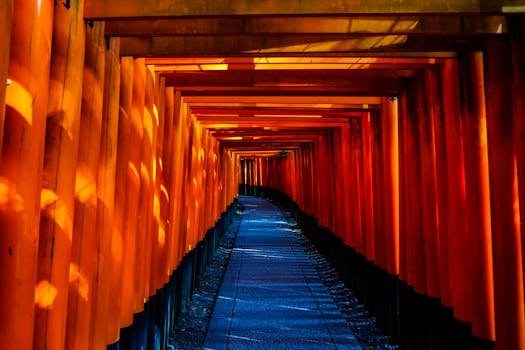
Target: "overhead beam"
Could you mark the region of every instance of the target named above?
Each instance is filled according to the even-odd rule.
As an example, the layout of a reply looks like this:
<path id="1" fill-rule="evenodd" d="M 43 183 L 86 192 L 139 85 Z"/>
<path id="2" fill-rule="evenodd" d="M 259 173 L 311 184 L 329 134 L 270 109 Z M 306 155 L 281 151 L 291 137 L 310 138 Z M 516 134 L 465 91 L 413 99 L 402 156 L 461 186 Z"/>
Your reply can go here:
<path id="1" fill-rule="evenodd" d="M 88 0 L 85 5 L 85 19 L 102 19 L 132 17 L 163 17 L 196 16 L 227 16 L 250 15 L 260 16 L 277 15 L 345 15 L 368 14 L 434 14 L 500 12 L 502 7 L 508 2 L 514 3 L 517 1 L 489 0 L 449 0 L 439 1 L 417 0 L 394 1 L 388 0 L 347 0 L 339 1 L 297 0 L 275 0 L 257 1 L 235 0 L 152 0 L 148 1 L 138 0 Z"/>
<path id="2" fill-rule="evenodd" d="M 396 35 L 363 36 L 354 34 L 342 34 L 312 35 L 307 34 L 289 35 L 284 34 L 271 36 L 262 35 L 178 36 L 150 37 L 142 38 L 130 37 L 121 39 L 121 55 L 137 56 L 215 56 L 219 55 L 230 56 L 244 56 L 301 55 L 299 56 L 337 55 L 353 53 L 362 56 L 376 56 L 380 53 L 391 55 L 397 52 L 424 52 L 437 53 L 433 57 L 442 57 L 441 52 L 455 52 L 460 48 L 482 49 L 481 40 L 475 40 L 470 37 L 437 37 L 431 40 L 425 37 L 416 36 Z"/>
<path id="3" fill-rule="evenodd" d="M 180 82 L 186 85 L 213 85 L 219 82 L 223 85 L 227 85 L 243 83 L 262 83 L 289 84 L 306 83 L 312 85 L 342 82 L 348 79 L 379 78 L 405 78 L 414 77 L 417 72 L 413 69 L 398 69 L 393 66 L 388 69 L 377 69 L 373 68 L 361 69 L 314 69 L 308 70 L 304 69 L 272 70 L 245 70 L 239 71 L 234 74 L 229 70 L 211 71 L 188 71 L 166 72 L 160 74 L 166 78 L 166 84 L 170 84 Z"/>
<path id="4" fill-rule="evenodd" d="M 350 105 L 363 104 L 375 104 L 377 105 L 382 103 L 382 97 L 358 96 L 341 97 L 325 96 L 318 96 L 315 100 L 310 97 L 296 96 L 291 97 L 269 96 L 242 96 L 238 97 L 220 96 L 210 96 L 208 97 L 184 97 L 183 101 L 191 107 L 192 105 L 201 103 L 212 104 L 228 103 L 241 104 L 252 104 L 252 107 L 258 107 L 253 104 L 280 104 L 286 106 L 291 107 L 295 104 L 302 104 L 307 105 L 312 104 L 316 105 L 321 104 L 335 104 L 342 105 L 346 104 Z"/>
<path id="5" fill-rule="evenodd" d="M 452 35 L 497 34 L 507 33 L 508 29 L 506 17 L 501 15 L 471 16 L 458 15 L 442 16 L 352 16 L 322 17 L 318 16 L 296 17 L 251 17 L 201 18 L 185 18 L 120 20 L 108 21 L 105 28 L 106 35 L 123 37 L 132 36 L 172 36 L 183 35 L 187 36 L 204 35 L 239 35 L 243 34 L 260 35 L 291 34 L 350 34 L 373 35 L 399 34 L 416 35 L 435 35 L 439 36 Z"/>
<path id="6" fill-rule="evenodd" d="M 301 108 L 244 108 L 210 107 L 201 108 L 199 107 L 191 107 L 190 112 L 198 117 L 208 115 L 232 115 L 236 116 L 241 115 L 265 115 L 269 116 L 304 115 L 320 115 L 330 117 L 358 117 L 361 115 L 361 111 L 347 110 L 338 110 L 318 108 L 307 109 Z"/>
<path id="7" fill-rule="evenodd" d="M 188 66 L 198 70 L 206 70 L 211 69 L 212 65 L 216 69 L 232 69 L 244 65 L 252 65 L 256 69 L 260 66 L 266 65 L 270 66 L 275 65 L 291 65 L 298 67 L 311 64 L 316 65 L 320 64 L 325 65 L 338 65 L 345 64 L 351 67 L 354 65 L 371 65 L 380 67 L 394 64 L 398 67 L 403 69 L 413 67 L 419 68 L 422 65 L 436 64 L 436 59 L 428 58 L 416 58 L 404 57 L 400 58 L 382 57 L 365 57 L 340 55 L 338 56 L 324 56 L 320 57 L 312 56 L 306 57 L 280 56 L 275 56 L 267 57 L 263 56 L 245 57 L 151 57 L 146 59 L 146 64 L 155 65 L 155 70 L 168 70 L 172 67 Z"/>

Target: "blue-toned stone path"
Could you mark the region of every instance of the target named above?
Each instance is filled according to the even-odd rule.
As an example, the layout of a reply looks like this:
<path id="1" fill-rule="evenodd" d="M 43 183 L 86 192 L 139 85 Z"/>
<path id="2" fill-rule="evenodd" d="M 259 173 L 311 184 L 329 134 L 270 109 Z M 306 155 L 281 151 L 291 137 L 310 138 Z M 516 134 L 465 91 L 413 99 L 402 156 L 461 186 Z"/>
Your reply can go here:
<path id="1" fill-rule="evenodd" d="M 295 236 L 292 228 L 278 207 L 267 201 L 260 198 L 241 196 L 240 203 L 245 209 L 235 244 L 219 293 L 212 315 L 204 347 L 210 349 L 362 349 L 352 331 L 334 302 L 315 269 L 315 262 L 310 259 Z"/>

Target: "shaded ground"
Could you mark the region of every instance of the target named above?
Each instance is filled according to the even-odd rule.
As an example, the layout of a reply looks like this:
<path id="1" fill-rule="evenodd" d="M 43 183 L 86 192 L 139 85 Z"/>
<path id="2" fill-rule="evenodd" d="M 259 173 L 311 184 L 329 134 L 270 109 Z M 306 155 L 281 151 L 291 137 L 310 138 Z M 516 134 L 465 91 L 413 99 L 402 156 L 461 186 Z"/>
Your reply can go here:
<path id="1" fill-rule="evenodd" d="M 220 244 L 219 250 L 198 291 L 194 294 L 189 312 L 182 316 L 171 339 L 172 348 L 183 349 L 196 349 L 202 347 L 212 349 L 255 349 L 259 348 L 306 349 L 395 349 L 388 342 L 388 338 L 381 335 L 373 320 L 339 279 L 336 273 L 302 234 L 295 221 L 270 202 L 258 198 L 241 196 L 240 202 L 245 208 L 243 215 L 238 215 Z M 233 250 L 234 235 L 238 231 Z M 228 265 L 229 253 L 231 257 Z"/>

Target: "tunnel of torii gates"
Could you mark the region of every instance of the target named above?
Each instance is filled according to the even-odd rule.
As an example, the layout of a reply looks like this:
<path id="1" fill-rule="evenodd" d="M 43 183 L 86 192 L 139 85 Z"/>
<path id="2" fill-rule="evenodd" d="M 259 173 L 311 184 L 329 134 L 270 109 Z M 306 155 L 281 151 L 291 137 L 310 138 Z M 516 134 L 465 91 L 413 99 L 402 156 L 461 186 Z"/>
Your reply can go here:
<path id="1" fill-rule="evenodd" d="M 525 349 L 524 282 L 525 210 L 525 2 L 521 0 L 293 1 L 195 0 L 1 0 L 0 5 L 0 339 L 0 349 L 102 349 L 116 343 L 149 301 L 159 296 L 184 257 L 196 248 L 208 230 L 224 218 L 239 192 L 279 191 L 366 261 L 415 291 L 451 310 L 453 318 L 467 324 L 474 337 L 491 342 L 499 349 Z"/>

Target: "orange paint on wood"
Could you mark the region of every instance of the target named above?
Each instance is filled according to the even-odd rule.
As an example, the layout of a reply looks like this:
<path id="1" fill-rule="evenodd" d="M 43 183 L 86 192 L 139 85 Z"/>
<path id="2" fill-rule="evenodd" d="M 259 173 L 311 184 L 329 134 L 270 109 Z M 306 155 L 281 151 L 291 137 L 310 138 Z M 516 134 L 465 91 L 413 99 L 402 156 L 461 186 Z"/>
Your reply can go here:
<path id="1" fill-rule="evenodd" d="M 387 261 L 388 271 L 395 275 L 399 275 L 399 200 L 400 196 L 399 177 L 399 160 L 398 129 L 398 104 L 397 99 L 393 100 L 385 99 L 382 105 L 381 124 L 383 140 L 383 168 L 384 214 L 385 236 L 387 249 Z"/>
<path id="2" fill-rule="evenodd" d="M 437 116 L 435 114 L 436 92 L 436 81 L 435 72 L 426 69 L 419 84 L 418 105 L 419 141 L 421 163 L 421 179 L 422 231 L 425 248 L 426 282 L 426 290 L 427 294 L 433 297 L 440 297 L 440 280 L 441 274 L 440 270 L 439 237 L 439 211 L 437 195 L 437 180 L 434 120 Z"/>
<path id="3" fill-rule="evenodd" d="M 42 191 L 43 197 L 50 197 L 43 204 L 41 211 L 37 283 L 50 283 L 55 288 L 56 293 L 52 307 L 43 307 L 37 304 L 35 308 L 34 341 L 34 348 L 64 348 L 66 341 L 66 323 L 73 228 L 73 221 L 75 198 L 75 181 L 79 136 L 81 104 L 85 41 L 84 23 L 81 18 L 83 6 L 83 0 L 74 2 L 74 11 L 69 11 L 62 6 L 55 8 L 49 89 L 49 93 Z"/>
<path id="4" fill-rule="evenodd" d="M 525 21 L 522 16 L 516 20 L 516 30 L 512 38 L 512 51 L 514 76 L 512 89 L 514 92 L 513 104 L 514 102 L 514 128 L 515 130 L 514 137 L 516 156 L 518 182 L 520 217 L 521 225 L 520 229 L 522 237 L 521 241 L 522 255 L 525 251 L 525 240 L 524 236 L 525 232 L 525 118 L 522 116 L 525 116 L 525 80 L 521 77 L 525 76 L 525 71 L 523 63 L 525 60 Z M 522 271 L 525 277 L 525 259 L 522 259 Z"/>
<path id="5" fill-rule="evenodd" d="M 121 243 L 118 236 L 114 238 L 116 234 L 114 223 L 115 206 L 119 206 L 115 201 L 115 188 L 118 181 L 116 175 L 119 116 L 120 74 L 119 38 L 111 38 L 109 44 L 109 50 L 106 50 L 104 93 L 99 165 L 97 177 L 97 196 L 99 200 L 97 207 L 97 225 L 100 229 L 98 243 L 98 255 L 96 263 L 96 272 L 93 286 L 91 327 L 89 349 L 104 350 L 107 343 L 107 331 L 110 325 L 111 313 L 114 309 L 113 305 L 118 303 L 114 300 L 110 300 L 111 289 L 113 285 L 112 270 L 120 265 L 120 255 Z"/>
<path id="6" fill-rule="evenodd" d="M 83 74 L 82 108 L 80 118 L 80 131 L 75 189 L 76 195 L 71 254 L 71 262 L 68 266 L 69 274 L 69 291 L 66 344 L 66 348 L 83 349 L 88 349 L 90 333 L 93 287 L 95 279 L 100 228 L 96 226 L 98 201 L 97 192 L 97 180 L 102 123 L 103 101 L 105 66 L 105 51 L 104 28 L 103 23 L 97 23 L 93 28 L 86 29 L 86 53 Z"/>
<path id="7" fill-rule="evenodd" d="M 9 65 L 11 34 L 11 29 L 13 20 L 14 0 L 8 0 L 0 2 L 0 77 L 0 146 L 3 142 L 4 125 L 5 109 L 5 97 Z M 0 155 L 0 161 L 1 159 L 1 153 Z"/>
<path id="8" fill-rule="evenodd" d="M 417 86 L 414 82 L 411 82 L 406 95 L 406 106 L 403 110 L 404 167 L 405 195 L 402 209 L 404 217 L 406 234 L 405 243 L 407 282 L 415 288 L 419 292 L 426 293 L 426 268 L 422 232 L 421 201 L 421 155 L 418 141 L 419 137 L 417 105 L 418 105 Z"/>
<path id="9" fill-rule="evenodd" d="M 463 93 L 462 110 L 463 122 L 462 126 L 463 132 L 464 170 L 460 169 L 457 199 L 458 211 L 455 215 L 461 215 L 456 222 L 462 230 L 457 232 L 458 236 L 454 241 L 460 244 L 451 262 L 464 267 L 453 272 L 457 279 L 453 285 L 456 292 L 454 298 L 455 315 L 460 319 L 472 321 L 474 334 L 487 339 L 494 339 L 493 269 L 491 235 L 492 237 L 490 204 L 489 175 L 486 105 L 484 83 L 483 56 L 481 52 L 472 52 L 466 57 L 468 65 L 461 72 L 469 83 Z M 462 196 L 466 190 L 466 227 L 463 219 Z M 471 254 L 465 255 L 464 250 L 469 250 Z"/>
<path id="10" fill-rule="evenodd" d="M 378 147 L 381 147 L 380 132 L 377 127 L 381 125 L 377 115 L 368 112 L 363 114 L 361 118 L 362 129 L 363 155 L 361 164 L 363 177 L 363 188 L 361 200 L 363 204 L 363 216 L 362 224 L 363 240 L 365 243 L 365 255 L 370 261 L 374 261 L 382 267 L 386 267 L 381 263 L 383 258 L 382 254 L 387 253 L 379 246 L 385 244 L 382 234 L 382 222 L 383 215 L 377 215 L 383 211 L 379 208 L 382 202 L 382 186 L 378 186 L 379 174 L 383 173 L 377 163 L 380 159 L 382 150 Z"/>
<path id="11" fill-rule="evenodd" d="M 1 23 L 2 28 L 9 25 L 12 10 L 12 28 L 9 42 L 17 44 L 10 47 L 8 77 L 12 83 L 6 88 L 5 100 L 6 106 L 3 123 L 2 154 L 0 168 L 0 184 L 2 195 L 0 202 L 0 223 L 3 231 L 0 237 L 0 274 L 2 278 L 0 285 L 0 348 L 28 350 L 33 347 L 33 329 L 35 302 L 39 303 L 44 307 L 50 307 L 54 299 L 54 287 L 47 281 L 35 289 L 36 284 L 40 212 L 41 185 L 44 151 L 45 129 L 48 104 L 49 70 L 53 21 L 53 1 L 40 2 L 19 0 L 13 10 L 14 1 L 2 4 L 2 17 L 8 20 Z M 0 68 L 2 79 L 1 84 L 5 84 L 5 69 L 7 50 L 7 32 L 2 32 L 2 62 Z M 3 102 L 0 106 L 0 115 L 4 115 Z M 2 88 L 1 99 L 4 100 Z"/>
<path id="12" fill-rule="evenodd" d="M 143 137 L 146 137 L 144 131 L 145 97 L 145 86 L 146 72 L 145 59 L 136 57 L 133 61 L 133 97 L 131 115 L 131 127 L 130 131 L 131 139 L 128 168 L 127 217 L 124 224 L 125 242 L 125 248 L 123 280 L 123 289 L 129 287 L 131 306 L 131 313 L 122 326 L 130 325 L 133 321 L 133 314 L 142 311 L 144 306 L 144 292 L 140 283 L 142 276 L 139 275 L 144 263 L 143 258 L 144 257 L 141 244 L 144 241 L 138 229 L 138 223 L 146 213 L 139 211 L 140 203 L 140 192 L 143 185 L 141 152 Z"/>
<path id="13" fill-rule="evenodd" d="M 516 156 L 514 145 L 513 93 L 508 89 L 512 85 L 514 73 L 512 67 L 510 44 L 505 38 L 493 38 L 487 40 L 486 94 L 487 98 L 487 130 L 489 145 L 489 160 L 491 199 L 493 260 L 494 272 L 494 294 L 496 329 L 496 340 L 498 349 L 520 349 L 525 348 L 525 316 L 521 242 L 520 221 Z M 487 245 L 491 242 L 481 242 Z"/>

